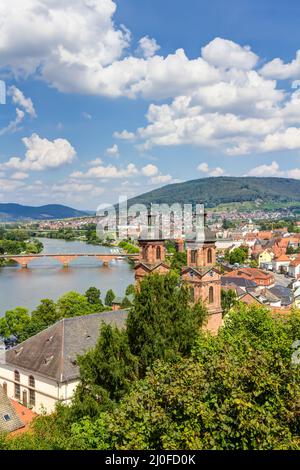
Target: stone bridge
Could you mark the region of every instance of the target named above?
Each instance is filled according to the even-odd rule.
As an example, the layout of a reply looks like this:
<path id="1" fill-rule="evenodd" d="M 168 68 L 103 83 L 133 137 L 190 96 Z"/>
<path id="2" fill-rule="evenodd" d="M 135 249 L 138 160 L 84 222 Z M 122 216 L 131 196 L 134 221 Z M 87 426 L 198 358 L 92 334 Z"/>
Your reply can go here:
<path id="1" fill-rule="evenodd" d="M 97 259 L 103 263 L 103 266 L 108 266 L 111 261 L 118 259 L 124 259 L 128 258 L 133 259 L 138 259 L 139 255 L 133 255 L 114 253 L 116 254 L 104 253 L 105 254 L 97 253 L 85 253 L 81 254 L 39 254 L 17 255 L 1 255 L 0 259 L 12 260 L 22 266 L 22 268 L 27 268 L 30 262 L 39 259 L 43 259 L 47 258 L 54 259 L 60 262 L 64 267 L 68 267 L 71 262 L 76 259 L 84 257 L 92 257 Z"/>

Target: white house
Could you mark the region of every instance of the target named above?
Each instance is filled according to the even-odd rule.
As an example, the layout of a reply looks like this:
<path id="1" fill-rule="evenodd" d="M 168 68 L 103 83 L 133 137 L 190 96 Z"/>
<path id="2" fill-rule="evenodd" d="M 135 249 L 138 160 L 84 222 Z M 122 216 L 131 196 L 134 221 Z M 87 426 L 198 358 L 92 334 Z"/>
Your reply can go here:
<path id="1" fill-rule="evenodd" d="M 273 271 L 276 272 L 278 272 L 282 270 L 286 272 L 288 272 L 290 263 L 291 261 L 289 257 L 287 255 L 283 254 L 278 257 L 274 258 L 272 262 Z"/>
<path id="2" fill-rule="evenodd" d="M 50 327 L 15 347 L 3 353 L 0 363 L 0 384 L 8 397 L 17 401 L 39 413 L 43 411 L 50 413 L 54 410 L 56 402 L 69 403 L 79 382 L 79 368 L 77 364 L 77 356 L 83 354 L 95 345 L 99 336 L 100 327 L 102 323 L 111 324 L 120 328 L 124 327 L 128 313 L 125 309 L 113 312 L 112 311 L 61 320 Z"/>
<path id="3" fill-rule="evenodd" d="M 296 258 L 295 260 L 291 261 L 290 265 L 289 266 L 289 276 L 294 277 L 292 278 L 298 279 L 300 276 L 300 258 Z"/>

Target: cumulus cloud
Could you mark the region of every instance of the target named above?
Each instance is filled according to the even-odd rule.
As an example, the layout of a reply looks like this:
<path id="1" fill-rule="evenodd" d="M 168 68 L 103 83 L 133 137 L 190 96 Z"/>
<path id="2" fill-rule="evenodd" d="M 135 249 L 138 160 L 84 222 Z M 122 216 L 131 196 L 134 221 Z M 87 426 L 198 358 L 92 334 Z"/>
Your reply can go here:
<path id="1" fill-rule="evenodd" d="M 160 48 L 160 46 L 159 46 L 154 38 L 149 38 L 148 36 L 144 36 L 146 37 L 141 38 L 139 42 L 140 49 L 142 52 L 143 56 L 147 59 L 155 55 L 155 54 Z"/>
<path id="2" fill-rule="evenodd" d="M 134 176 L 139 173 L 136 167 L 132 162 L 125 168 L 118 168 L 114 165 L 102 166 L 96 166 L 91 168 L 86 172 L 77 171 L 70 174 L 71 178 L 88 178 L 95 179 L 101 178 L 105 179 L 124 178 Z"/>
<path id="3" fill-rule="evenodd" d="M 156 166 L 152 164 L 149 164 L 142 168 L 142 174 L 145 176 L 149 177 L 153 177 L 157 175 L 158 174 L 158 170 L 157 166 Z"/>
<path id="4" fill-rule="evenodd" d="M 220 167 L 213 168 L 209 168 L 209 165 L 205 162 L 202 163 L 197 166 L 197 170 L 208 175 L 208 176 L 215 177 L 222 176 L 224 173 L 224 169 Z"/>
<path id="5" fill-rule="evenodd" d="M 89 161 L 88 164 L 90 166 L 94 166 L 101 165 L 103 163 L 101 158 L 96 158 L 96 159 Z"/>
<path id="6" fill-rule="evenodd" d="M 159 47 L 155 39 L 146 35 L 136 41 L 141 54 L 131 54 L 129 50 L 136 50 L 130 31 L 114 22 L 116 3 L 112 0 L 66 0 L 62 2 L 51 0 L 2 0 L 0 6 L 0 68 L 6 68 L 19 77 L 31 74 L 43 80 L 62 92 L 75 92 L 112 97 L 143 98 L 151 101 L 146 118 L 147 124 L 133 132 L 125 130 L 113 133 L 115 138 L 137 142 L 138 148 L 143 150 L 158 146 L 193 145 L 218 149 L 226 154 L 239 155 L 255 152 L 269 152 L 278 149 L 298 149 L 298 127 L 300 123 L 300 96 L 297 89 L 290 91 L 279 89 L 277 79 L 291 79 L 295 81 L 300 80 L 300 49 L 291 63 L 284 63 L 279 57 L 259 68 L 259 56 L 247 45 L 242 45 L 228 39 L 218 37 L 202 47 L 198 57 L 190 59 L 182 47 L 165 56 L 158 54 Z M 33 103 L 16 88 L 11 91 L 20 109 L 34 116 Z M 24 117 L 20 114 L 16 117 L 20 122 L 11 122 L 1 133 L 14 132 Z M 111 156 L 117 147 L 113 146 Z"/>
<path id="7" fill-rule="evenodd" d="M 300 168 L 295 168 L 287 170 L 282 170 L 279 165 L 276 161 L 272 161 L 272 163 L 268 165 L 268 164 L 261 165 L 254 168 L 250 170 L 246 176 L 267 177 L 283 177 L 296 179 L 300 179 Z"/>
<path id="8" fill-rule="evenodd" d="M 26 98 L 21 90 L 14 86 L 10 86 L 8 90 L 8 95 L 12 97 L 12 99 L 13 103 L 23 108 L 27 114 L 29 114 L 32 118 L 36 118 L 37 116 L 32 100 L 30 98 Z"/>
<path id="9" fill-rule="evenodd" d="M 39 137 L 37 134 L 32 134 L 31 137 L 23 138 L 22 140 L 27 150 L 23 159 L 19 157 L 13 157 L 7 162 L 1 165 L 4 167 L 14 169 L 20 171 L 28 170 L 41 171 L 47 169 L 51 169 L 60 167 L 73 161 L 76 155 L 75 151 L 71 144 L 66 139 L 57 139 L 53 141 L 49 141 L 48 139 Z"/>
<path id="10" fill-rule="evenodd" d="M 126 130 L 124 130 L 120 132 L 114 132 L 113 136 L 118 139 L 131 141 L 135 139 L 135 134 Z"/>
<path id="11" fill-rule="evenodd" d="M 168 174 L 166 175 L 160 174 L 156 176 L 155 176 L 150 179 L 150 183 L 155 185 L 158 184 L 164 184 L 171 183 L 173 180 L 172 176 Z"/>
<path id="12" fill-rule="evenodd" d="M 116 157 L 120 156 L 119 155 L 119 149 L 117 144 L 114 144 L 112 147 L 108 148 L 107 147 L 106 153 L 111 156 Z"/>
<path id="13" fill-rule="evenodd" d="M 208 62 L 218 67 L 227 68 L 235 68 L 243 70 L 251 70 L 256 64 L 258 60 L 258 56 L 252 52 L 249 46 L 245 46 L 243 47 L 230 40 L 225 40 L 221 38 L 217 37 L 206 46 L 202 48 L 202 57 Z"/>
<path id="14" fill-rule="evenodd" d="M 264 65 L 260 71 L 261 75 L 269 78 L 278 79 L 295 79 L 300 78 L 300 49 L 296 53 L 296 58 L 289 63 L 284 63 L 281 58 L 276 58 L 269 62 Z"/>

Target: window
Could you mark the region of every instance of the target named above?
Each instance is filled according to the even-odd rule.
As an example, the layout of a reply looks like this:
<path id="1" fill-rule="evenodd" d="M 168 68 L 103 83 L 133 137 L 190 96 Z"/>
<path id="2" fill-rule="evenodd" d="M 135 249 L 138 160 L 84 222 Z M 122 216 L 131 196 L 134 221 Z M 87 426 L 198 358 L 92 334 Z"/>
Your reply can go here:
<path id="1" fill-rule="evenodd" d="M 31 388 L 35 388 L 35 380 L 33 376 L 29 376 L 29 387 Z"/>
<path id="2" fill-rule="evenodd" d="M 29 391 L 29 403 L 31 406 L 35 406 L 35 391 L 31 389 Z"/>
<path id="3" fill-rule="evenodd" d="M 14 390 L 15 392 L 15 398 L 18 400 L 20 400 L 21 396 L 20 384 L 16 383 L 15 384 Z"/>
<path id="4" fill-rule="evenodd" d="M 196 263 L 197 256 L 197 252 L 196 250 L 192 250 L 191 253 L 191 263 Z"/>
<path id="5" fill-rule="evenodd" d="M 3 388 L 4 393 L 7 395 L 7 384 L 5 381 L 2 386 Z"/>
<path id="6" fill-rule="evenodd" d="M 20 381 L 20 375 L 19 371 L 15 370 L 14 373 L 14 381 L 19 383 Z"/>
<path id="7" fill-rule="evenodd" d="M 160 260 L 161 258 L 161 247 L 158 246 L 156 249 L 156 259 Z"/>
<path id="8" fill-rule="evenodd" d="M 9 414 L 5 414 L 4 416 L 3 414 L 3 418 L 5 422 L 7 422 L 11 420 L 11 416 Z"/>
<path id="9" fill-rule="evenodd" d="M 214 290 L 212 286 L 209 289 L 209 302 L 211 305 L 214 301 Z"/>
<path id="10" fill-rule="evenodd" d="M 212 262 L 212 252 L 211 248 L 209 248 L 207 254 L 207 260 L 208 264 L 211 264 Z"/>

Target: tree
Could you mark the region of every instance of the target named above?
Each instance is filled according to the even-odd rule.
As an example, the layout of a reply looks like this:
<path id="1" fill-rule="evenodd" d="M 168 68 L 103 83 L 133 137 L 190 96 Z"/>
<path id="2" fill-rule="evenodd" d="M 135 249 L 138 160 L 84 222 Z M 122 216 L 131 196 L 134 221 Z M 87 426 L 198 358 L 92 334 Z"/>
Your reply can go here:
<path id="1" fill-rule="evenodd" d="M 95 312 L 101 312 L 103 309 L 103 304 L 101 298 L 101 294 L 100 290 L 95 287 L 91 287 L 86 291 L 85 296 L 87 298 L 88 302 L 92 307 Z"/>
<path id="2" fill-rule="evenodd" d="M 225 259 L 231 264 L 244 264 L 246 260 L 248 257 L 248 253 L 249 249 L 248 246 L 242 246 L 232 250 L 231 252 L 227 252 L 225 255 Z"/>
<path id="3" fill-rule="evenodd" d="M 178 252 L 174 253 L 171 259 L 171 269 L 175 270 L 180 276 L 181 272 L 181 271 L 183 267 L 187 266 L 187 253 L 185 252 Z"/>
<path id="4" fill-rule="evenodd" d="M 27 338 L 32 336 L 47 328 L 61 319 L 60 313 L 59 312 L 54 301 L 49 299 L 42 299 L 40 305 L 32 312 L 31 316 L 31 320 L 26 330 L 26 334 Z"/>
<path id="5" fill-rule="evenodd" d="M 8 338 L 11 336 L 15 336 L 18 342 L 21 342 L 27 338 L 27 330 L 30 323 L 30 316 L 27 309 L 22 307 L 18 307 L 13 310 L 10 310 L 5 313 L 4 317 L 0 319 L 0 336 L 4 338 Z"/>
<path id="6" fill-rule="evenodd" d="M 180 286 L 178 283 L 179 277 L 173 273 L 166 275 L 153 274 L 143 279 L 140 285 L 140 291 L 136 293 L 134 308 L 129 312 L 127 323 L 127 329 L 131 351 L 139 358 L 141 374 L 157 359 L 171 360 L 181 355 L 188 355 L 203 323 L 206 311 L 200 304 L 194 307 L 190 303 L 190 289 L 186 286 Z"/>
<path id="7" fill-rule="evenodd" d="M 132 381 L 138 378 L 138 362 L 136 357 L 131 353 L 127 335 L 125 330 L 120 330 L 110 325 L 103 324 L 101 328 L 100 335 L 96 347 L 83 356 L 78 358 L 78 363 L 80 367 L 80 376 L 81 380 L 75 394 L 73 414 L 84 416 L 95 416 L 100 410 L 111 408 L 112 402 L 119 401 L 122 396 L 128 391 Z"/>
<path id="8" fill-rule="evenodd" d="M 105 305 L 108 306 L 112 306 L 112 304 L 114 300 L 116 297 L 116 296 L 112 289 L 109 289 L 106 294 L 105 301 Z"/>
<path id="9" fill-rule="evenodd" d="M 65 294 L 58 300 L 57 305 L 58 313 L 60 318 L 65 318 L 86 315 L 93 313 L 93 309 L 85 296 L 80 294 L 76 292 L 70 292 Z"/>
<path id="10" fill-rule="evenodd" d="M 131 284 L 126 288 L 125 295 L 127 296 L 131 295 L 135 295 L 136 290 L 135 285 Z"/>
<path id="11" fill-rule="evenodd" d="M 125 296 L 122 301 L 121 306 L 122 309 L 126 309 L 132 307 L 132 304 L 127 296 Z"/>
<path id="12" fill-rule="evenodd" d="M 232 289 L 226 290 L 222 289 L 221 292 L 221 304 L 223 312 L 223 316 L 227 314 L 233 306 L 234 307 L 238 302 L 238 298 L 236 292 Z"/>

